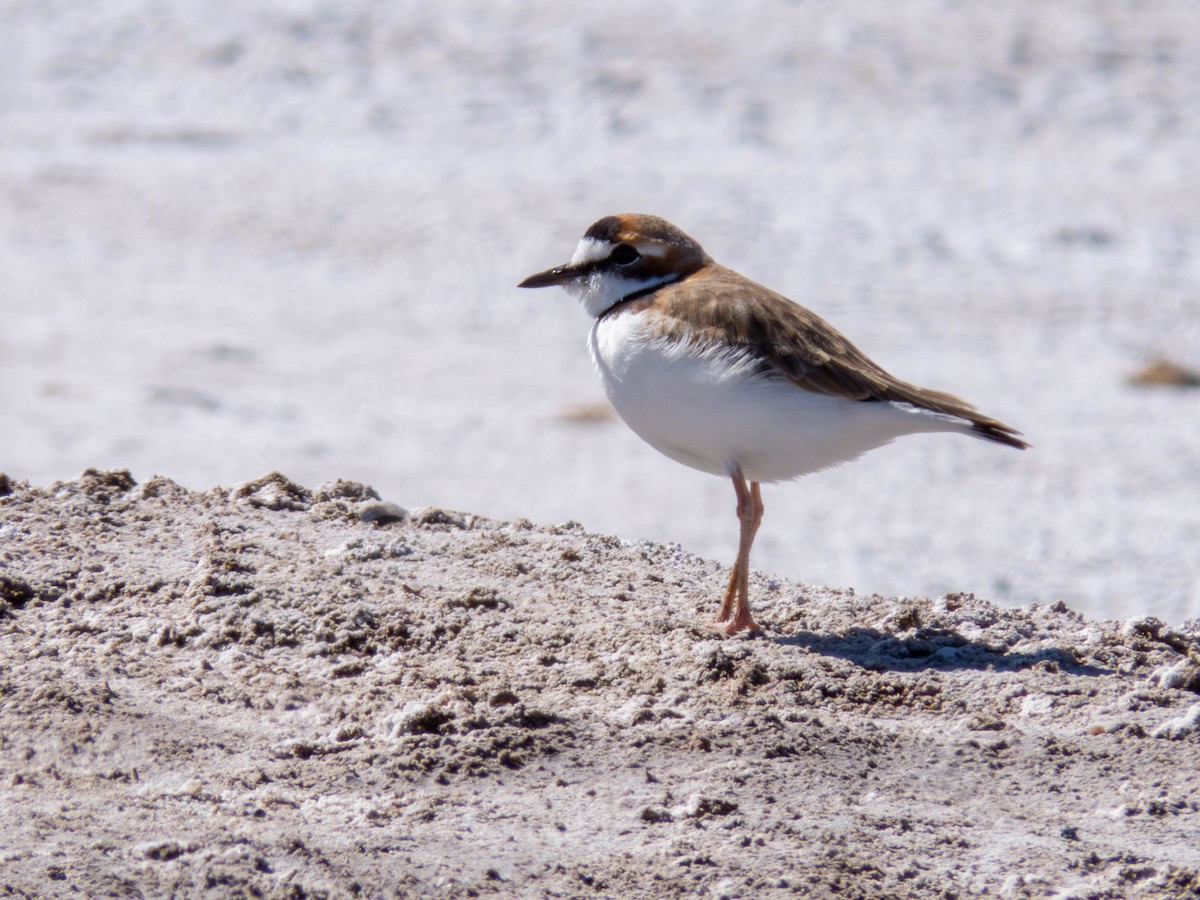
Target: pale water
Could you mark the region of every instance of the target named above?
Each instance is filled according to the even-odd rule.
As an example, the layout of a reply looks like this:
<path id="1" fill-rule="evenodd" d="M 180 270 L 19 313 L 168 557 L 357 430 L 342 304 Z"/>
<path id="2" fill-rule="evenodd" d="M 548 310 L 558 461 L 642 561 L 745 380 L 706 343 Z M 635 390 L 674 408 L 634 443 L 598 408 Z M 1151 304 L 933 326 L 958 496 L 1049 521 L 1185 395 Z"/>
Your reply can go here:
<path id="1" fill-rule="evenodd" d="M 840 469 L 768 489 L 754 567 L 807 581 L 908 595 L 965 590 L 1005 603 L 1064 601 L 1094 616 L 1200 617 L 1200 391 L 1131 388 L 1125 378 L 1157 354 L 1200 367 L 1200 5 L 1180 2 L 826 3 L 448 2 L 6 2 L 0 11 L 0 471 L 44 485 L 94 465 L 168 476 L 194 489 L 233 484 L 274 469 L 310 486 L 339 477 L 371 482 L 387 499 L 550 523 L 569 519 L 628 539 L 651 538 L 731 562 L 738 534 L 731 486 L 660 457 L 619 424 L 571 414 L 603 398 L 584 349 L 589 320 L 561 291 L 518 291 L 521 277 L 567 260 L 584 228 L 605 213 L 640 210 L 665 216 L 699 239 L 717 259 L 819 311 L 898 376 L 959 394 L 1024 431 L 1035 448 L 1024 453 L 949 435 L 914 437 Z"/>

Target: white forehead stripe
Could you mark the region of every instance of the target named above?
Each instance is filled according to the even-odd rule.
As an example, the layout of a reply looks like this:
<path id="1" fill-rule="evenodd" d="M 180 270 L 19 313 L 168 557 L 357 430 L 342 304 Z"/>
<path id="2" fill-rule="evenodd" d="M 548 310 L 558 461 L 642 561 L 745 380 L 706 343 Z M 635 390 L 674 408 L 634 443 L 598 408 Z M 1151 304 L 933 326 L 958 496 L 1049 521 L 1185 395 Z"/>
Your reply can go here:
<path id="1" fill-rule="evenodd" d="M 610 242 L 588 237 L 584 237 L 579 243 L 574 255 L 571 260 L 571 264 L 576 265 L 583 263 L 596 262 L 606 259 L 610 254 L 614 245 Z M 641 256 L 665 257 L 668 249 L 665 245 L 654 243 L 634 243 Z"/>
<path id="2" fill-rule="evenodd" d="M 597 240 L 593 238 L 585 237 L 579 243 L 574 255 L 571 260 L 571 265 L 577 265 L 583 263 L 600 261 L 607 258 L 612 250 L 612 246 L 609 242 Z"/>

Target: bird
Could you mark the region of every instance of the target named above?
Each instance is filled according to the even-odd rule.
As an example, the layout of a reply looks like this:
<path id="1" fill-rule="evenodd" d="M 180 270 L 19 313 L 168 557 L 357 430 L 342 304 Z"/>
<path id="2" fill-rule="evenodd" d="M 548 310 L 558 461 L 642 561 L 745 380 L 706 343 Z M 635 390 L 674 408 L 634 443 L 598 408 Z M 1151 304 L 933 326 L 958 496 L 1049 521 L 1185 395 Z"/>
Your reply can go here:
<path id="1" fill-rule="evenodd" d="M 749 595 L 749 558 L 764 512 L 760 485 L 789 480 L 852 460 L 903 435 L 931 432 L 957 432 L 1019 449 L 1028 447 L 1020 432 L 953 395 L 903 382 L 874 362 L 817 313 L 713 260 L 695 239 L 661 217 L 637 212 L 603 216 L 586 230 L 569 262 L 524 278 L 519 288 L 563 287 L 593 319 L 587 345 L 609 401 L 627 425 L 656 450 L 688 467 L 732 480 L 740 529 L 738 552 L 718 613 L 707 627 L 725 635 L 762 632 L 752 613 Z"/>

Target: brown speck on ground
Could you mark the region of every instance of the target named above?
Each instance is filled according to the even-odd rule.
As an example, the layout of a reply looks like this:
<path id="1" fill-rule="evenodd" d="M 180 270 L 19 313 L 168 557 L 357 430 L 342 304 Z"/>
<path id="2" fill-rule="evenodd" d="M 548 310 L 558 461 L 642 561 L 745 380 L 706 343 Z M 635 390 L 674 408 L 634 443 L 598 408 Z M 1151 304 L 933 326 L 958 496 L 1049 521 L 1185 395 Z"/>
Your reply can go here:
<path id="1" fill-rule="evenodd" d="M 1150 363 L 1142 369 L 1129 377 L 1128 382 L 1134 385 L 1150 386 L 1200 387 L 1200 372 L 1169 360 L 1159 359 Z"/>
<path id="2" fill-rule="evenodd" d="M 589 424 L 615 421 L 617 417 L 615 411 L 608 402 L 593 402 L 591 403 L 577 403 L 563 408 L 558 414 L 557 418 L 562 421 L 583 424 Z"/>

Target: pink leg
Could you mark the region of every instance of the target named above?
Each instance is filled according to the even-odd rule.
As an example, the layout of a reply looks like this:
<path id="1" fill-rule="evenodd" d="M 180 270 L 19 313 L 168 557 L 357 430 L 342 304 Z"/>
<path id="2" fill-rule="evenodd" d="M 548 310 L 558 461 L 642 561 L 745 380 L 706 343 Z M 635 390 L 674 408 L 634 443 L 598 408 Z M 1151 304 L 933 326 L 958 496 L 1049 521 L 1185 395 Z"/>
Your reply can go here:
<path id="1" fill-rule="evenodd" d="M 760 630 L 750 611 L 748 578 L 749 574 L 749 558 L 752 544 L 762 519 L 764 509 L 758 482 L 750 482 L 749 488 L 739 465 L 731 475 L 737 497 L 737 512 L 740 524 L 739 552 L 717 617 L 708 627 L 720 632 L 731 635 L 743 630 Z"/>
<path id="2" fill-rule="evenodd" d="M 741 527 L 741 537 L 738 556 L 732 568 L 730 578 L 717 616 L 713 625 L 728 622 L 733 616 L 737 598 L 740 591 L 743 554 L 745 547 L 745 525 L 751 496 L 747 490 L 746 484 L 739 467 L 732 476 L 737 499 L 737 514 Z"/>

